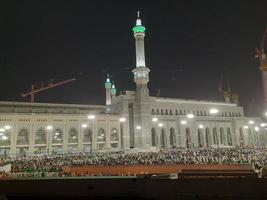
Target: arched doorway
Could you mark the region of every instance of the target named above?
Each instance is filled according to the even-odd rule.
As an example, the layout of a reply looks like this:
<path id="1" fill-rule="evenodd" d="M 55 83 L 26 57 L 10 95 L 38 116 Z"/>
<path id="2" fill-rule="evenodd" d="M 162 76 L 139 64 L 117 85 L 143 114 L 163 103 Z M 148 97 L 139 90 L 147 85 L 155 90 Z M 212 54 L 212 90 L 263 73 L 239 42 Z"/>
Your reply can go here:
<path id="1" fill-rule="evenodd" d="M 219 145 L 218 137 L 217 133 L 217 129 L 215 126 L 213 129 L 213 138 L 214 144 Z"/>
<path id="2" fill-rule="evenodd" d="M 232 140 L 231 131 L 229 127 L 227 129 L 227 137 L 228 145 L 232 146 L 230 145 L 232 145 Z"/>
<path id="3" fill-rule="evenodd" d="M 221 144 L 224 144 L 225 146 L 225 140 L 224 129 L 222 128 L 220 128 L 220 136 Z"/>
<path id="4" fill-rule="evenodd" d="M 244 147 L 245 143 L 245 140 L 243 130 L 242 128 L 239 128 L 239 138 L 240 146 L 243 147 Z"/>
<path id="5" fill-rule="evenodd" d="M 158 140 L 157 142 L 156 128 L 152 128 L 151 131 L 151 138 L 152 142 L 151 140 L 152 146 L 157 146 Z"/>
<path id="6" fill-rule="evenodd" d="M 186 128 L 185 140 L 186 144 L 186 148 L 192 148 L 191 132 L 191 131 L 189 127 Z"/>
<path id="7" fill-rule="evenodd" d="M 204 143 L 203 145 L 204 141 L 203 138 L 203 134 L 202 129 L 198 128 L 198 143 L 199 147 L 203 147 Z"/>
<path id="8" fill-rule="evenodd" d="M 209 128 L 206 128 L 205 132 L 206 140 L 206 145 L 207 147 L 211 147 L 211 140 Z"/>
<path id="9" fill-rule="evenodd" d="M 161 148 L 166 148 L 166 133 L 165 128 L 161 128 L 161 134 L 160 138 L 161 144 Z"/>
<path id="10" fill-rule="evenodd" d="M 173 127 L 171 127 L 170 130 L 170 145 L 171 147 L 175 147 L 176 144 L 175 131 Z"/>

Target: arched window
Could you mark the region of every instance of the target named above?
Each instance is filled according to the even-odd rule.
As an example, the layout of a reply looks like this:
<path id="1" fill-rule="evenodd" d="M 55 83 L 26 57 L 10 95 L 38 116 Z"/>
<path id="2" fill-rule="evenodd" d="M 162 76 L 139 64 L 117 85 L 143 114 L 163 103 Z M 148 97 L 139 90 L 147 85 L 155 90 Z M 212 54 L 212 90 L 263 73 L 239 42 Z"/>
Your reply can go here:
<path id="1" fill-rule="evenodd" d="M 103 128 L 99 128 L 98 130 L 97 137 L 97 142 L 105 142 L 106 141 L 105 130 Z"/>
<path id="2" fill-rule="evenodd" d="M 211 140 L 209 128 L 206 128 L 205 132 L 206 140 L 206 145 L 207 147 L 211 147 Z"/>
<path id="3" fill-rule="evenodd" d="M 164 148 L 166 147 L 166 133 L 165 128 L 161 128 L 161 134 L 160 139 L 161 143 L 161 147 Z"/>
<path id="4" fill-rule="evenodd" d="M 169 115 L 173 115 L 172 110 L 169 110 Z"/>
<path id="5" fill-rule="evenodd" d="M 47 142 L 47 138 L 45 130 L 42 128 L 40 128 L 36 131 L 35 136 L 35 144 L 46 144 Z"/>
<path id="6" fill-rule="evenodd" d="M 230 128 L 227 128 L 227 137 L 228 145 L 232 145 L 232 141 L 231 132 Z"/>
<path id="7" fill-rule="evenodd" d="M 185 137 L 186 141 L 186 148 L 191 148 L 192 146 L 191 135 L 191 131 L 189 127 L 186 128 L 186 133 Z"/>
<path id="8" fill-rule="evenodd" d="M 151 114 L 154 115 L 155 115 L 155 110 L 153 108 Z"/>
<path id="9" fill-rule="evenodd" d="M 173 127 L 171 127 L 170 130 L 170 143 L 171 147 L 175 147 L 176 141 L 175 135 L 175 131 Z"/>
<path id="10" fill-rule="evenodd" d="M 157 146 L 158 142 L 156 131 L 156 130 L 157 129 L 153 128 L 152 127 L 151 132 L 152 146 Z"/>
<path id="11" fill-rule="evenodd" d="M 217 128 L 215 126 L 213 129 L 213 138 L 214 144 L 218 145 L 219 144 L 217 132 Z"/>
<path id="12" fill-rule="evenodd" d="M 52 135 L 52 143 L 63 143 L 63 131 L 59 128 L 55 128 L 57 129 L 53 130 Z"/>
<path id="13" fill-rule="evenodd" d="M 75 128 L 71 128 L 69 131 L 68 138 L 68 142 L 71 143 L 77 143 L 78 141 L 78 132 Z"/>
<path id="14" fill-rule="evenodd" d="M 92 132 L 90 128 L 87 128 L 83 130 L 83 142 L 92 142 Z"/>
<path id="15" fill-rule="evenodd" d="M 240 145 L 242 148 L 245 144 L 245 140 L 243 130 L 240 126 L 239 131 L 239 139 Z"/>
<path id="16" fill-rule="evenodd" d="M 156 112 L 157 115 L 159 115 L 159 109 L 157 109 Z"/>
<path id="17" fill-rule="evenodd" d="M 221 144 L 225 144 L 225 140 L 224 129 L 222 128 L 220 128 L 220 136 Z"/>
<path id="18" fill-rule="evenodd" d="M 111 136 L 110 140 L 116 142 L 120 141 L 119 140 L 119 136 L 118 131 L 116 128 L 112 128 L 111 131 Z"/>
<path id="19" fill-rule="evenodd" d="M 21 128 L 23 129 L 20 129 L 17 135 L 17 145 L 28 145 L 29 143 L 29 131 L 25 128 Z"/>
<path id="20" fill-rule="evenodd" d="M 1 135 L 3 136 L 0 136 L 0 146 L 8 146 L 10 145 L 11 133 L 9 130 L 5 130 Z M 9 148 L 8 150 L 5 148 L 1 149 L 0 148 L 0 155 L 3 154 L 7 154 L 5 155 L 9 154 L 6 152 L 9 152 Z M 1 151 L 2 149 L 3 151 L 2 153 Z"/>
<path id="21" fill-rule="evenodd" d="M 202 143 L 204 142 L 203 139 L 203 134 L 202 129 L 198 128 L 198 141 L 199 147 L 203 147 L 204 144 Z"/>
<path id="22" fill-rule="evenodd" d="M 161 109 L 161 115 L 164 115 L 164 111 L 165 110 Z"/>
<path id="23" fill-rule="evenodd" d="M 165 115 L 168 115 L 168 111 L 169 110 L 165 109 Z"/>

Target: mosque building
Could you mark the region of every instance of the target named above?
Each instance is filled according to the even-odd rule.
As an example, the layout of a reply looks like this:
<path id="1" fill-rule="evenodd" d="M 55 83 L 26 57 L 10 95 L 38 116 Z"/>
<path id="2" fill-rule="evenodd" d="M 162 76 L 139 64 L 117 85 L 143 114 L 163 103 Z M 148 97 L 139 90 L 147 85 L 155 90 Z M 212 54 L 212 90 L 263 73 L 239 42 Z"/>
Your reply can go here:
<path id="1" fill-rule="evenodd" d="M 260 118 L 253 118 L 245 117 L 243 108 L 228 98 L 223 102 L 154 97 L 150 96 L 148 86 L 150 69 L 146 66 L 145 57 L 144 39 L 146 30 L 138 16 L 133 32 L 136 50 L 136 67 L 132 70 L 136 87 L 136 91 L 127 91 L 117 96 L 115 86 L 108 74 L 105 85 L 106 93 L 106 105 L 84 105 L 41 103 L 7 102 L 0 102 L 0 155 L 8 155 L 12 156 L 37 154 L 91 152 L 104 151 L 155 151 L 166 148 L 205 148 L 250 147 L 266 146 L 265 129 L 266 124 L 262 123 Z"/>

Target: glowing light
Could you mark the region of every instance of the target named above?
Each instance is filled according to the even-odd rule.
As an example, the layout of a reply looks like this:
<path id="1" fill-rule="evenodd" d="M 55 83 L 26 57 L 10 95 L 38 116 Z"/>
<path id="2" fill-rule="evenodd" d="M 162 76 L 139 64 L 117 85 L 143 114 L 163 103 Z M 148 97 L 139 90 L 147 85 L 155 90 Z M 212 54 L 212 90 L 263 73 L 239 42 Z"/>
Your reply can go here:
<path id="1" fill-rule="evenodd" d="M 214 108 L 213 108 L 209 110 L 209 113 L 212 114 L 216 114 L 220 111 L 218 109 Z"/>
<path id="2" fill-rule="evenodd" d="M 267 112 L 265 112 L 265 116 L 267 116 Z"/>
<path id="3" fill-rule="evenodd" d="M 184 125 L 188 123 L 184 120 L 183 119 L 180 123 Z"/>
<path id="4" fill-rule="evenodd" d="M 123 117 L 118 120 L 121 122 L 125 122 L 126 120 L 127 119 Z"/>
<path id="5" fill-rule="evenodd" d="M 6 136 L 2 136 L 2 140 L 7 140 L 9 138 Z"/>
<path id="6" fill-rule="evenodd" d="M 252 120 L 251 120 L 247 123 L 252 124 L 256 123 Z"/>
<path id="7" fill-rule="evenodd" d="M 87 126 L 87 124 L 82 124 L 81 126 L 82 128 L 86 128 Z"/>
<path id="8" fill-rule="evenodd" d="M 0 128 L 0 132 L 4 132 L 6 130 L 4 128 Z"/>
<path id="9" fill-rule="evenodd" d="M 152 118 L 153 123 L 154 122 L 157 122 L 158 120 L 158 118 L 154 118 L 156 117 Z"/>
<path id="10" fill-rule="evenodd" d="M 50 125 L 49 125 L 45 128 L 48 130 L 52 130 L 54 128 Z"/>
<path id="11" fill-rule="evenodd" d="M 260 125 L 261 127 L 265 127 L 267 124 L 265 123 L 261 123 Z"/>
<path id="12" fill-rule="evenodd" d="M 0 132 L 0 136 L 3 136 L 5 134 L 1 133 Z"/>
<path id="13" fill-rule="evenodd" d="M 255 132 L 256 131 L 259 131 L 260 130 L 259 127 L 255 126 L 257 127 L 254 127 Z"/>
<path id="14" fill-rule="evenodd" d="M 199 126 L 200 129 L 203 129 L 204 127 L 201 123 Z"/>
<path id="15" fill-rule="evenodd" d="M 11 129 L 11 126 L 10 125 L 6 125 L 4 128 L 7 130 Z"/>
<path id="16" fill-rule="evenodd" d="M 88 115 L 88 119 L 95 119 L 95 115 Z"/>
<path id="17" fill-rule="evenodd" d="M 248 129 L 248 126 L 244 126 L 245 129 Z"/>
<path id="18" fill-rule="evenodd" d="M 191 118 L 189 119 L 194 118 L 194 115 L 192 114 L 187 114 L 187 118 Z"/>
<path id="19" fill-rule="evenodd" d="M 161 127 L 164 125 L 161 123 L 159 123 L 158 126 Z"/>
<path id="20" fill-rule="evenodd" d="M 135 26 L 133 29 L 134 33 L 144 33 L 145 31 L 145 27 L 143 26 L 137 25 L 139 26 Z"/>
<path id="21" fill-rule="evenodd" d="M 141 126 L 136 126 L 136 129 L 139 130 L 141 129 Z"/>

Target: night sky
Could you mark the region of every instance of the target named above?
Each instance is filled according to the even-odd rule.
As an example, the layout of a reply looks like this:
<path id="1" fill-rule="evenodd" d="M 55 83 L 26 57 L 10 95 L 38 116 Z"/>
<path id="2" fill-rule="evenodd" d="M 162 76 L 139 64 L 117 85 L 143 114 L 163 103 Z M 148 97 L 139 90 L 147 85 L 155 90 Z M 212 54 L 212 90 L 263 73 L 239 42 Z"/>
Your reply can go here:
<path id="1" fill-rule="evenodd" d="M 160 97 L 212 100 L 223 100 L 217 88 L 222 75 L 229 80 L 233 92 L 238 93 L 246 113 L 252 105 L 250 115 L 259 115 L 263 107 L 263 99 L 260 72 L 258 68 L 258 60 L 254 59 L 255 49 L 259 45 L 264 29 L 267 25 L 267 1 L 241 1 L 176 1 L 172 0 L 156 1 L 113 1 L 61 1 L 57 0 L 45 1 L 21 1 L 1 1 L 0 18 L 1 31 L 0 36 L 0 67 L 1 71 L 0 86 L 0 101 L 30 101 L 19 96 L 21 92 L 28 89 L 31 84 L 52 78 L 60 80 L 77 77 L 77 81 L 40 93 L 35 100 L 41 102 L 87 104 L 104 104 L 105 100 L 104 82 L 106 73 L 110 73 L 119 91 L 135 90 L 132 71 L 135 65 L 135 49 L 132 28 L 135 24 L 137 10 L 140 10 L 142 21 L 146 28 L 145 46 L 146 52 L 146 65 L 151 69 L 149 86 L 151 95 L 155 95 L 160 88 Z"/>

